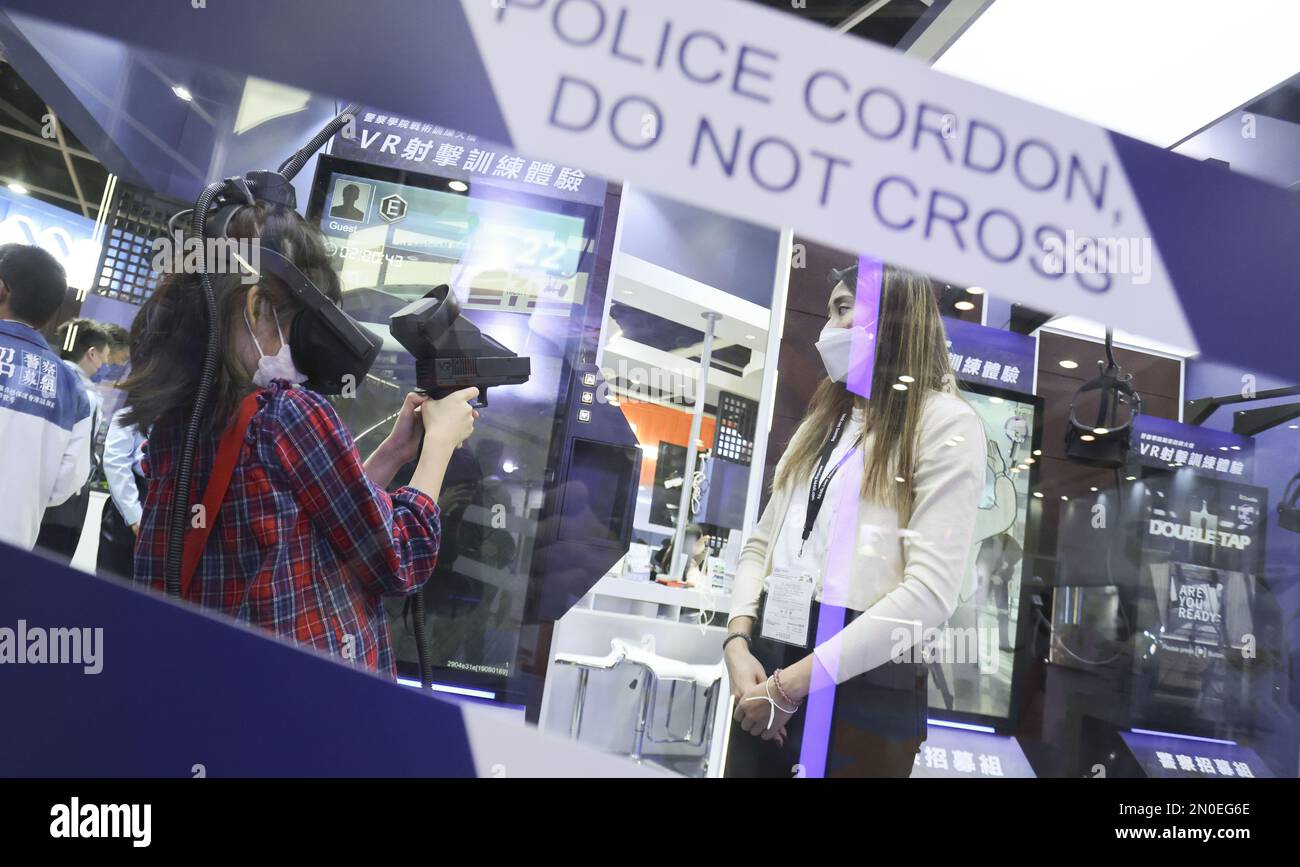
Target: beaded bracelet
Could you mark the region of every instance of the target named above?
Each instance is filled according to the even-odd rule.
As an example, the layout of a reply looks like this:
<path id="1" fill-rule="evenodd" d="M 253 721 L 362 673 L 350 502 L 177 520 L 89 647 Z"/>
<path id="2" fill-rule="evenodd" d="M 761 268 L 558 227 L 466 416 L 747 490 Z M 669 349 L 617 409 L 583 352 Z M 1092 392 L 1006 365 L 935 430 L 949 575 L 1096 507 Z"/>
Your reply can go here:
<path id="1" fill-rule="evenodd" d="M 779 676 L 783 669 L 777 668 L 772 675 L 772 679 L 777 689 L 778 693 L 787 704 L 793 705 L 797 710 L 800 704 L 789 697 L 780 683 Z"/>
<path id="2" fill-rule="evenodd" d="M 721 648 L 725 651 L 728 643 L 735 638 L 743 638 L 752 649 L 752 638 L 749 634 L 738 632 L 731 632 L 724 640 Z"/>

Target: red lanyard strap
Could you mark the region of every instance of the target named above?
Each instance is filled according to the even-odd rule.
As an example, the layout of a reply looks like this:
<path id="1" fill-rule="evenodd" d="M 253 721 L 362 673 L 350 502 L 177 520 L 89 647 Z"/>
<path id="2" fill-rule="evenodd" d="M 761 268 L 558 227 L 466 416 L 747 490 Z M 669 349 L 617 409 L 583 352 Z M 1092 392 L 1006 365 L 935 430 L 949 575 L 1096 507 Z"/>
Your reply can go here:
<path id="1" fill-rule="evenodd" d="M 258 391 L 246 396 L 241 404 L 238 418 L 223 435 L 218 446 L 212 472 L 202 499 L 202 521 L 199 527 L 189 526 L 184 542 L 181 577 L 181 598 L 189 598 L 191 582 L 228 489 L 250 421 L 258 408 Z"/>

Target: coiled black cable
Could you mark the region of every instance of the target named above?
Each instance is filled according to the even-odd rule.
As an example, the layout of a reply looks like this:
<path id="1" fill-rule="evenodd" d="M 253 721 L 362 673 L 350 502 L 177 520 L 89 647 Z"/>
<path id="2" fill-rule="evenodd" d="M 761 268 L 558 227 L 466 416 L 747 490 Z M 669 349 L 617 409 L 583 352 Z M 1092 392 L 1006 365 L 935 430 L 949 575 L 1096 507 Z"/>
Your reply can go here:
<path id="1" fill-rule="evenodd" d="M 181 573 L 185 528 L 190 509 L 193 464 L 199 435 L 214 381 L 219 360 L 219 336 L 220 326 L 215 297 L 204 257 L 200 270 L 200 283 L 208 327 L 200 376 L 175 473 L 175 482 L 171 498 L 164 566 L 166 594 L 179 599 L 181 592 Z M 191 236 L 200 240 L 201 252 L 206 250 L 205 230 L 208 210 L 213 200 L 227 183 L 222 181 L 208 185 L 199 196 L 192 215 Z M 212 520 L 215 516 L 203 515 L 202 520 Z"/>
<path id="2" fill-rule="evenodd" d="M 328 124 L 323 128 L 303 147 L 279 167 L 278 173 L 287 180 L 292 180 L 314 154 L 336 133 L 346 125 L 349 121 L 354 120 L 359 109 L 359 105 L 354 103 L 347 106 Z"/>
<path id="3" fill-rule="evenodd" d="M 426 628 L 426 616 L 424 600 L 424 587 L 419 587 L 412 598 L 412 613 L 414 624 L 421 688 L 429 690 L 432 686 L 432 674 L 431 655 Z"/>

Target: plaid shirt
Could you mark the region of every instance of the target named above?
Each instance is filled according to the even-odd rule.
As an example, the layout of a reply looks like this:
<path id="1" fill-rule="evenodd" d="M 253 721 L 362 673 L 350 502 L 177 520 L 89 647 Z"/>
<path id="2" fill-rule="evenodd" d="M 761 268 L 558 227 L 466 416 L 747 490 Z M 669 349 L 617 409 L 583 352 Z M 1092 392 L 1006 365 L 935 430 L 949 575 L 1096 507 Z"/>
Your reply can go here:
<path id="1" fill-rule="evenodd" d="M 194 576 L 188 600 L 390 676 L 397 674 L 392 642 L 381 599 L 386 594 L 411 594 L 430 577 L 437 559 L 441 532 L 438 506 L 428 495 L 406 486 L 390 495 L 367 478 L 352 438 L 333 407 L 317 393 L 278 381 L 261 393 L 223 503 Z M 145 447 L 144 471 L 150 481 L 135 553 L 135 580 L 161 592 L 164 588 L 166 518 L 174 484 L 171 474 L 183 441 L 183 425 L 158 425 L 152 430 Z M 210 477 L 220 432 L 200 441 L 193 473 L 197 503 Z"/>

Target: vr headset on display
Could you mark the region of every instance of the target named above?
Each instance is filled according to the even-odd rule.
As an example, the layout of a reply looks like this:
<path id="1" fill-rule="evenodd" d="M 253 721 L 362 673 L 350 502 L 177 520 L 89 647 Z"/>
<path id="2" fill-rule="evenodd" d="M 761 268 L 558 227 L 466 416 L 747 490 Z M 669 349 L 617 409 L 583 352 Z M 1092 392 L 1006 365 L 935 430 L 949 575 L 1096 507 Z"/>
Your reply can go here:
<path id="1" fill-rule="evenodd" d="M 1278 516 L 1278 523 L 1281 528 L 1296 533 L 1300 533 L 1300 472 L 1297 472 L 1288 483 L 1277 506 Z"/>
<path id="2" fill-rule="evenodd" d="M 1066 455 L 1071 460 L 1091 466 L 1108 469 L 1119 469 L 1127 463 L 1133 421 L 1142 413 L 1143 401 L 1132 385 L 1132 375 L 1123 373 L 1113 356 L 1113 331 L 1107 328 L 1105 342 L 1106 362 L 1099 362 L 1100 375 L 1086 382 L 1077 392 L 1072 402 L 1065 442 Z M 1090 424 L 1080 421 L 1076 413 L 1081 395 L 1100 391 L 1098 411 L 1095 421 Z M 1127 418 L 1120 422 L 1120 409 L 1126 405 L 1132 410 Z"/>

